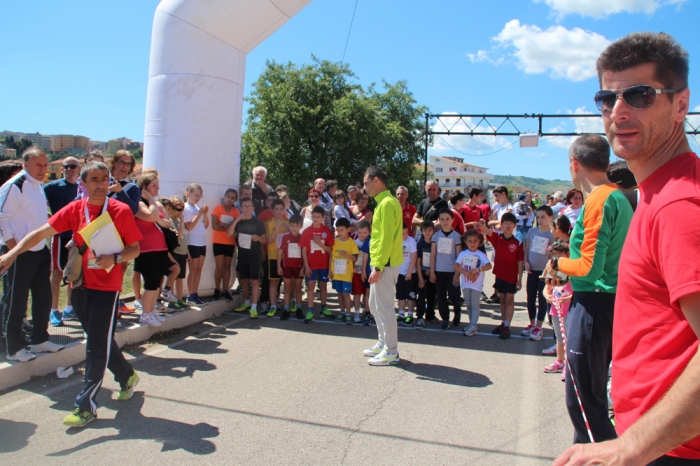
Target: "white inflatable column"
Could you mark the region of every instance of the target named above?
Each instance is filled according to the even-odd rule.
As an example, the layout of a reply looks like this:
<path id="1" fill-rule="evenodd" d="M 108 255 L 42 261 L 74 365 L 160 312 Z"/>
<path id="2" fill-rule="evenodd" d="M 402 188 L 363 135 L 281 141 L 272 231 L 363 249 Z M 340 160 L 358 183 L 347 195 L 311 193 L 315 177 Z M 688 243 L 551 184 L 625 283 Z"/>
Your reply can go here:
<path id="1" fill-rule="evenodd" d="M 220 203 L 226 188 L 239 186 L 242 109 L 246 55 L 312 0 L 163 0 L 157 8 L 154 19 L 149 70 L 144 143 L 144 167 L 156 168 L 160 175 L 160 194 L 167 197 L 182 194 L 189 183 L 199 183 L 204 188 L 204 197 L 200 204 L 208 204 L 211 210 Z M 206 295 L 214 289 L 214 261 L 211 255 L 211 227 L 208 233 L 208 250 L 199 292 Z"/>

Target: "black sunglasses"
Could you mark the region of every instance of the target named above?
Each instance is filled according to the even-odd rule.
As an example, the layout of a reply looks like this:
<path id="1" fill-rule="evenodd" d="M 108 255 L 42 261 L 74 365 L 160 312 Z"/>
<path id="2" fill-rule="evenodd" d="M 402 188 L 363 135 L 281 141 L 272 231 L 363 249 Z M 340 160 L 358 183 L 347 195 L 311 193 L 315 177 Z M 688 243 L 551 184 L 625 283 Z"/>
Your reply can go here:
<path id="1" fill-rule="evenodd" d="M 181 212 L 185 209 L 183 208 L 177 208 L 173 207 L 174 210 L 178 212 Z"/>
<path id="2" fill-rule="evenodd" d="M 645 85 L 639 85 L 624 89 L 621 93 L 617 93 L 611 90 L 604 90 L 598 91 L 595 95 L 594 100 L 598 109 L 602 112 L 608 112 L 612 110 L 619 96 L 621 96 L 625 103 L 631 108 L 640 110 L 650 108 L 656 101 L 657 94 L 670 94 L 680 91 L 676 89 L 656 89 L 651 86 Z"/>
<path id="3" fill-rule="evenodd" d="M 75 164 L 66 164 L 68 165 L 63 165 L 63 168 L 66 169 L 74 169 L 79 168 L 79 165 Z"/>

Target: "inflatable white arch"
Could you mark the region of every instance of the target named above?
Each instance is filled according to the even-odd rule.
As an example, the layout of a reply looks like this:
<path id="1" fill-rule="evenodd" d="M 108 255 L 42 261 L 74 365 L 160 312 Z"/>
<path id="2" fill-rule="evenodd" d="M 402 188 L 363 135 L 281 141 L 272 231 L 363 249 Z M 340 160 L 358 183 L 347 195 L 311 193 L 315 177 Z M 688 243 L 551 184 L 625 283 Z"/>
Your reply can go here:
<path id="1" fill-rule="evenodd" d="M 153 24 L 146 109 L 144 145 L 144 167 L 154 167 L 160 172 L 160 189 L 162 195 L 180 194 L 189 183 L 196 182 L 204 187 L 204 202 L 212 209 L 220 202 L 226 188 L 239 186 L 242 109 L 246 55 L 308 4 L 312 0 L 162 0 L 156 10 Z M 214 263 L 210 245 L 199 289 L 207 294 L 214 288 Z M 211 228 L 207 234 L 211 245 Z"/>

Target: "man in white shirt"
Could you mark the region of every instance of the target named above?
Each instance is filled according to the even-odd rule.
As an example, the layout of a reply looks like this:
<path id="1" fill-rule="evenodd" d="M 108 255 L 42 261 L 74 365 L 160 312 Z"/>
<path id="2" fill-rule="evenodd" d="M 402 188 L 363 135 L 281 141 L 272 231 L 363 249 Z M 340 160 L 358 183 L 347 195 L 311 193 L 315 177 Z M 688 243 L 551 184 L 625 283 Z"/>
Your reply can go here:
<path id="1" fill-rule="evenodd" d="M 554 193 L 553 197 L 556 203 L 552 208 L 553 213 L 555 216 L 559 214 L 564 209 L 568 206 L 566 204 L 564 201 L 564 194 L 560 191 L 558 191 Z"/>

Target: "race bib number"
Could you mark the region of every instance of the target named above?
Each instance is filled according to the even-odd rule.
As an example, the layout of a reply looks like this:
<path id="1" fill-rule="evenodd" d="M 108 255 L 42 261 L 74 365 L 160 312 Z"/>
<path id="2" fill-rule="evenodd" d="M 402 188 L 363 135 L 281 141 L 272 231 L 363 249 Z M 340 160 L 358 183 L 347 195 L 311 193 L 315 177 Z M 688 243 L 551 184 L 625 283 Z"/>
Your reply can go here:
<path id="1" fill-rule="evenodd" d="M 439 238 L 437 242 L 437 252 L 441 254 L 453 254 L 453 248 L 454 240 L 451 238 Z"/>
<path id="2" fill-rule="evenodd" d="M 430 267 L 431 259 L 431 253 L 429 252 L 425 252 L 425 250 L 422 254 L 422 266 L 425 267 Z"/>
<path id="3" fill-rule="evenodd" d="M 471 270 L 477 268 L 478 263 L 478 259 L 476 256 L 470 255 L 466 255 L 468 256 L 465 256 L 462 262 L 462 268 L 466 270 Z"/>
<path id="4" fill-rule="evenodd" d="M 535 236 L 532 241 L 530 249 L 530 252 L 540 254 L 546 254 L 549 241 L 546 237 Z"/>
<path id="5" fill-rule="evenodd" d="M 234 218 L 233 216 L 225 215 L 221 215 L 220 218 L 219 222 L 223 224 L 229 225 L 234 222 Z"/>
<path id="6" fill-rule="evenodd" d="M 300 259 L 301 257 L 301 249 L 298 243 L 289 243 L 288 248 L 288 257 L 291 259 Z"/>
<path id="7" fill-rule="evenodd" d="M 252 240 L 252 235 L 246 234 L 239 234 L 238 243 L 239 247 L 243 249 L 249 249 L 251 248 Z"/>
<path id="8" fill-rule="evenodd" d="M 348 261 L 341 259 L 335 259 L 334 262 L 334 274 L 342 275 L 347 273 L 347 263 Z"/>
<path id="9" fill-rule="evenodd" d="M 320 252 L 325 254 L 325 252 L 316 242 L 312 240 L 311 243 L 311 253 L 314 253 L 320 251 Z"/>

